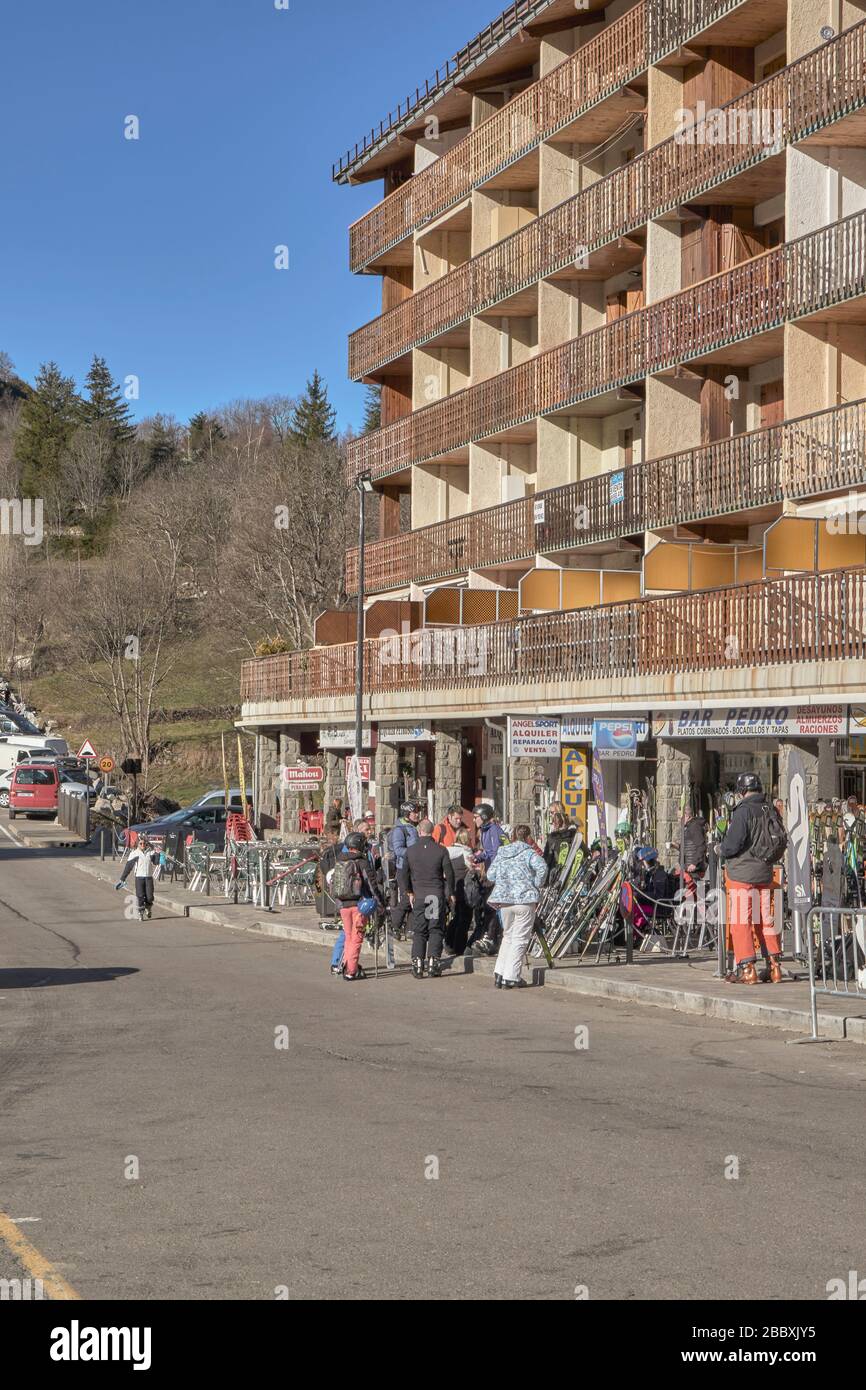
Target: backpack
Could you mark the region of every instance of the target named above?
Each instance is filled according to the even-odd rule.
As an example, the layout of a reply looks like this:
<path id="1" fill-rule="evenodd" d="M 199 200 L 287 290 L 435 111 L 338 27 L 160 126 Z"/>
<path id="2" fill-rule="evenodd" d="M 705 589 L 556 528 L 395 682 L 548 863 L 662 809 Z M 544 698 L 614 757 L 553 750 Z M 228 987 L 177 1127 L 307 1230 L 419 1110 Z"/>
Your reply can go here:
<path id="1" fill-rule="evenodd" d="M 788 843 L 788 837 L 780 817 L 775 808 L 764 802 L 758 807 L 759 815 L 757 822 L 753 824 L 750 847 L 750 852 L 758 861 L 772 865 L 779 863 L 784 857 Z"/>
<path id="2" fill-rule="evenodd" d="M 363 878 L 359 862 L 342 855 L 338 859 L 330 878 L 330 890 L 333 897 L 341 901 L 357 901 L 361 897 L 363 889 Z"/>
<path id="3" fill-rule="evenodd" d="M 474 910 L 484 902 L 484 893 L 480 878 L 474 871 L 470 870 L 466 875 L 464 881 L 464 899 L 467 907 Z"/>

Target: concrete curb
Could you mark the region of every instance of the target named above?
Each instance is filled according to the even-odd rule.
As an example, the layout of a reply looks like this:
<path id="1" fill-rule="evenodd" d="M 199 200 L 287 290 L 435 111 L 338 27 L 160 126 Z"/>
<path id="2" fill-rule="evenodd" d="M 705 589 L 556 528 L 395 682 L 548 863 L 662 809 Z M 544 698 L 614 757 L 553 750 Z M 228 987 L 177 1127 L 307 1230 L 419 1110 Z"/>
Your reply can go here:
<path id="1" fill-rule="evenodd" d="M 803 1036 L 812 1033 L 809 1011 L 754 1001 L 741 995 L 719 996 L 686 989 L 613 979 L 592 967 L 564 967 L 552 970 L 541 964 L 532 969 L 532 984 L 589 998 L 656 1007 L 696 1017 L 774 1029 Z M 215 907 L 186 904 L 161 890 L 158 903 L 182 916 L 235 930 L 332 949 L 334 936 L 319 929 L 291 924 L 276 916 L 251 923 L 237 922 Z M 822 1038 L 866 1044 L 866 1017 L 818 1012 L 819 1033 Z M 443 977 L 462 975 L 492 979 L 495 963 L 487 957 L 448 957 L 443 960 Z M 114 877 L 97 864 L 75 861 L 75 869 L 112 885 Z M 410 952 L 404 943 L 394 943 L 395 960 L 401 965 L 410 963 Z M 380 968 L 384 968 L 380 954 Z"/>

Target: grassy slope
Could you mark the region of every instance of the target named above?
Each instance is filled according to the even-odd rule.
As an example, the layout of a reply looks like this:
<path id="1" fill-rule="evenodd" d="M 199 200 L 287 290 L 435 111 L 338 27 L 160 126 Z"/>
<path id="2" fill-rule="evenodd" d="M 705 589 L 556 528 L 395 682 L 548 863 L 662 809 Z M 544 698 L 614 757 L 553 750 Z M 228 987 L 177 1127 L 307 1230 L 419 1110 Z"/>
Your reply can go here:
<path id="1" fill-rule="evenodd" d="M 237 782 L 236 734 L 231 720 L 210 719 L 181 721 L 153 726 L 154 743 L 165 746 L 152 769 L 151 786 L 160 794 L 185 804 L 208 789 L 222 785 L 220 733 L 225 731 L 229 779 L 234 786 Z M 174 665 L 157 694 L 156 705 L 164 709 L 207 708 L 238 705 L 241 653 L 226 652 L 217 633 L 209 633 L 180 647 Z M 119 745 L 119 732 L 110 712 L 105 710 L 98 693 L 74 667 L 33 680 L 27 695 L 41 717 L 57 720 L 59 733 L 75 752 L 85 737 L 91 738 L 98 753 L 108 752 L 119 758 L 127 751 Z M 253 753 L 252 739 L 243 739 L 247 781 L 251 785 Z"/>

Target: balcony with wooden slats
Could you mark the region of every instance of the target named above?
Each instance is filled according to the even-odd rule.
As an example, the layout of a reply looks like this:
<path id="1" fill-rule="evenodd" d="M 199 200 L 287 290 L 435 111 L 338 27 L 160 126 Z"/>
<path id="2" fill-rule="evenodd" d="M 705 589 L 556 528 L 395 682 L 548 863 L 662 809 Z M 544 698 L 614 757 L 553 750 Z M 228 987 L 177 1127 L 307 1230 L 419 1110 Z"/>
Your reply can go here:
<path id="1" fill-rule="evenodd" d="M 452 578 L 471 570 L 498 569 L 530 564 L 536 555 L 555 556 L 604 545 L 648 530 L 661 531 L 734 513 L 748 523 L 777 515 L 783 500 L 804 501 L 866 485 L 866 399 L 617 470 L 622 473 L 622 500 L 612 501 L 610 474 L 600 474 L 525 498 L 459 516 L 370 544 L 365 549 L 366 593 L 374 593 Z M 346 583 L 348 593 L 358 592 L 358 553 L 355 547 L 347 552 Z"/>
<path id="2" fill-rule="evenodd" d="M 520 699 L 531 699 L 536 710 L 557 699 L 632 697 L 652 703 L 653 692 L 686 700 L 690 689 L 724 689 L 726 702 L 747 691 L 755 699 L 773 687 L 773 668 L 780 668 L 780 679 L 788 684 L 797 672 L 798 690 L 805 699 L 811 690 L 827 699 L 861 688 L 866 672 L 866 572 L 863 568 L 761 581 L 723 589 L 632 600 L 589 609 L 547 614 L 468 628 L 437 629 L 365 641 L 364 684 L 370 718 L 381 718 L 401 709 L 452 711 L 469 698 L 478 712 L 486 708 L 520 708 Z M 320 720 L 324 701 L 330 710 L 349 710 L 356 690 L 356 648 L 350 644 L 245 661 L 240 684 L 245 719 Z"/>
<path id="3" fill-rule="evenodd" d="M 750 365 L 780 351 L 783 325 L 796 319 L 863 321 L 866 289 L 866 212 L 858 212 L 838 222 L 784 244 L 676 294 L 613 321 L 350 443 L 346 466 L 350 482 L 367 473 L 376 480 L 401 473 L 417 463 L 465 456 L 471 442 L 522 437 L 537 416 L 607 413 L 616 408 L 616 391 L 645 377 L 696 360 Z"/>
<path id="4" fill-rule="evenodd" d="M 784 22 L 784 0 L 684 0 L 659 6 L 656 0 L 635 5 L 541 79 L 524 90 L 423 171 L 408 180 L 350 227 L 350 267 L 354 271 L 376 268 L 390 252 L 414 232 L 466 198 L 476 188 L 502 178 L 510 187 L 515 167 L 533 155 L 543 141 L 556 137 L 596 142 L 613 133 L 634 101 L 623 90 L 650 67 L 701 34 L 704 42 L 726 42 L 736 31 L 724 26 L 746 7 L 760 17 L 753 35 L 766 37 Z M 395 259 L 405 263 L 405 252 Z"/>
<path id="5" fill-rule="evenodd" d="M 795 61 L 720 108 L 736 142 L 712 143 L 705 140 L 706 120 L 685 138 L 673 136 L 411 296 L 352 334 L 349 341 L 349 375 L 357 381 L 385 370 L 406 370 L 410 350 L 442 338 L 468 319 L 496 307 L 499 313 L 516 312 L 508 302 L 541 279 L 607 278 L 639 263 L 643 247 L 632 238 L 648 221 L 686 203 L 763 201 L 784 188 L 784 148 L 794 143 L 856 143 L 866 138 L 866 19 L 817 50 Z M 582 260 L 577 263 L 574 248 L 582 248 Z"/>

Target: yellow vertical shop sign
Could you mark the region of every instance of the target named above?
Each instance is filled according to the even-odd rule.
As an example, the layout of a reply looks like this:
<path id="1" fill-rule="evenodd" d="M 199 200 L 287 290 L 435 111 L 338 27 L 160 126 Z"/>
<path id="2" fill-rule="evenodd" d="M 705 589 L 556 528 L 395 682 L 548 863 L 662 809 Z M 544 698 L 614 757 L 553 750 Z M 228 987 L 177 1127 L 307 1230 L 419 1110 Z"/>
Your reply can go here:
<path id="1" fill-rule="evenodd" d="M 578 827 L 585 840 L 587 833 L 587 816 L 589 779 L 588 754 L 583 749 L 563 747 L 561 757 L 561 799 L 568 817 Z"/>

